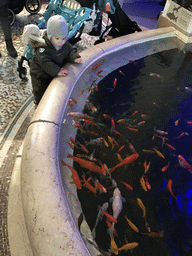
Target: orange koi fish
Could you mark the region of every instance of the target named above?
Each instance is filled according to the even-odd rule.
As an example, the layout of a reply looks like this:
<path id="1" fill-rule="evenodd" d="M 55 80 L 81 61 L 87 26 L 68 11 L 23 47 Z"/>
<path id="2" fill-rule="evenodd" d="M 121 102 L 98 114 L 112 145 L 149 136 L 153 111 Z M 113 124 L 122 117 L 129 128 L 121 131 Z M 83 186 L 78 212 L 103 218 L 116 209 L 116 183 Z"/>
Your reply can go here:
<path id="1" fill-rule="evenodd" d="M 140 179 L 140 182 L 141 186 L 144 190 L 145 191 L 147 192 L 147 188 L 145 182 L 143 175 Z"/>
<path id="2" fill-rule="evenodd" d="M 180 118 L 178 119 L 174 122 L 175 126 L 178 126 L 178 124 L 180 120 Z"/>
<path id="3" fill-rule="evenodd" d="M 101 207 L 100 209 L 104 214 L 110 222 L 114 222 L 117 223 L 117 219 L 113 217 L 113 216 L 108 213 L 104 211 L 103 210 Z"/>
<path id="4" fill-rule="evenodd" d="M 183 156 L 179 155 L 178 154 L 178 159 L 180 166 L 186 169 L 188 169 L 191 174 L 192 172 L 192 165 L 191 165 L 185 160 Z"/>
<path id="5" fill-rule="evenodd" d="M 73 150 L 74 148 L 74 147 L 69 141 L 68 144 Z"/>
<path id="6" fill-rule="evenodd" d="M 120 182 L 128 188 L 128 189 L 133 190 L 133 187 L 127 183 L 122 181 Z"/>
<path id="7" fill-rule="evenodd" d="M 139 112 L 137 111 L 136 111 L 132 114 L 130 115 L 133 116 Z"/>
<path id="8" fill-rule="evenodd" d="M 152 138 L 152 140 L 154 140 L 156 135 L 154 134 Z"/>
<path id="9" fill-rule="evenodd" d="M 129 219 L 125 216 L 126 219 L 129 225 L 134 231 L 138 233 L 139 231 L 139 230 Z"/>
<path id="10" fill-rule="evenodd" d="M 113 119 L 109 116 L 111 115 L 105 114 L 102 115 L 107 119 Z"/>
<path id="11" fill-rule="evenodd" d="M 117 142 L 113 137 L 112 140 L 113 144 L 115 144 L 119 149 L 119 144 Z"/>
<path id="12" fill-rule="evenodd" d="M 148 153 L 154 154 L 154 151 L 152 150 L 143 150 L 143 152 Z"/>
<path id="13" fill-rule="evenodd" d="M 170 164 L 169 164 L 165 166 L 160 170 L 163 172 L 167 171 L 168 168 Z"/>
<path id="14" fill-rule="evenodd" d="M 118 151 L 119 152 L 126 146 L 124 145 L 120 147 Z"/>
<path id="15" fill-rule="evenodd" d="M 170 179 L 167 184 L 167 188 L 171 194 L 175 199 L 177 199 L 176 196 L 174 196 L 172 189 L 172 187 L 173 181 Z"/>
<path id="16" fill-rule="evenodd" d="M 155 76 L 162 79 L 163 81 L 164 78 L 160 75 L 156 73 L 150 72 L 150 74 L 148 75 L 152 76 L 150 77 Z"/>
<path id="17" fill-rule="evenodd" d="M 131 131 L 139 132 L 138 131 L 138 129 L 129 127 L 126 127 Z"/>
<path id="18" fill-rule="evenodd" d="M 123 136 L 123 135 L 116 130 L 114 130 L 112 131 L 118 135 Z"/>
<path id="19" fill-rule="evenodd" d="M 192 125 L 192 121 L 187 121 L 187 124 Z"/>
<path id="20" fill-rule="evenodd" d="M 98 85 L 97 83 L 95 86 L 95 90 L 98 91 L 99 90 Z"/>
<path id="21" fill-rule="evenodd" d="M 106 147 L 109 147 L 109 145 L 105 139 L 103 141 Z"/>
<path id="22" fill-rule="evenodd" d="M 73 156 L 70 154 L 69 153 L 67 157 L 72 158 L 77 162 L 83 167 L 90 170 L 91 171 L 96 172 L 101 174 L 106 175 L 102 169 L 102 168 L 95 164 L 95 163 L 88 160 L 83 159 Z"/>
<path id="23" fill-rule="evenodd" d="M 150 167 L 151 162 L 150 162 L 146 165 L 145 169 L 145 173 L 147 173 Z"/>
<path id="24" fill-rule="evenodd" d="M 91 178 L 88 178 L 86 181 L 85 176 L 82 176 L 84 184 L 87 188 L 95 194 L 97 193 L 96 187 L 95 189 L 89 182 Z"/>
<path id="25" fill-rule="evenodd" d="M 116 122 L 121 123 L 127 123 L 128 121 L 128 119 L 124 118 L 125 119 L 120 119 Z"/>
<path id="26" fill-rule="evenodd" d="M 126 250 L 124 251 L 130 250 L 136 248 L 139 244 L 136 242 L 131 242 L 133 243 L 128 243 L 119 248 L 118 251 L 119 251 Z"/>
<path id="27" fill-rule="evenodd" d="M 115 122 L 112 118 L 111 120 L 111 123 L 114 130 L 115 130 Z"/>
<path id="28" fill-rule="evenodd" d="M 154 150 L 158 156 L 164 159 L 165 159 L 164 155 L 158 150 L 154 148 Z"/>
<path id="29" fill-rule="evenodd" d="M 89 152 L 86 147 L 79 142 L 78 143 L 81 147 L 86 153 L 90 153 Z"/>
<path id="30" fill-rule="evenodd" d="M 96 70 L 101 64 L 101 63 L 94 65 L 92 69 L 92 70 Z"/>
<path id="31" fill-rule="evenodd" d="M 139 156 L 139 154 L 135 153 L 133 154 L 128 156 L 122 161 L 114 167 L 109 170 L 111 172 L 115 170 L 116 168 L 129 164 L 133 163 Z"/>
<path id="32" fill-rule="evenodd" d="M 115 78 L 113 82 L 113 89 L 116 87 L 117 83 L 117 78 Z"/>
<path id="33" fill-rule="evenodd" d="M 171 145 L 167 143 L 164 143 L 164 145 L 165 145 L 169 148 L 175 151 L 177 149 Z"/>
<path id="34" fill-rule="evenodd" d="M 103 70 L 99 70 L 95 73 L 100 77 L 103 77 L 99 74 L 102 72 L 103 72 Z"/>
<path id="35" fill-rule="evenodd" d="M 107 191 L 105 187 L 97 180 L 96 180 L 95 184 L 95 188 L 99 190 L 101 192 L 102 192 L 106 193 Z"/>
<path id="36" fill-rule="evenodd" d="M 123 160 L 123 158 L 119 155 L 121 154 L 117 153 L 117 157 L 120 162 L 124 161 Z"/>
<path id="37" fill-rule="evenodd" d="M 137 202 L 141 209 L 142 209 L 143 213 L 143 217 L 146 218 L 146 209 L 143 203 L 140 198 L 137 198 Z"/>
<path id="38" fill-rule="evenodd" d="M 72 167 L 67 164 L 63 161 L 61 159 L 61 163 L 63 166 L 67 166 L 72 172 L 72 177 L 75 184 L 78 189 L 81 189 L 82 187 L 82 185 L 78 174 L 76 170 Z"/>
<path id="39" fill-rule="evenodd" d="M 162 237 L 163 235 L 163 233 L 161 232 L 151 232 L 149 233 L 141 233 L 141 234 L 150 236 L 151 237 Z"/>
<path id="40" fill-rule="evenodd" d="M 115 242 L 113 235 L 111 238 L 111 253 L 114 253 L 112 254 L 118 255 L 118 251 L 119 249 L 116 243 Z"/>
<path id="41" fill-rule="evenodd" d="M 177 137 L 175 138 L 178 139 L 179 139 L 185 135 L 189 135 L 187 134 L 189 133 L 183 132 Z"/>
<path id="42" fill-rule="evenodd" d="M 71 137 L 70 136 L 70 140 L 76 148 L 78 148 L 77 144 L 73 138 Z"/>
<path id="43" fill-rule="evenodd" d="M 79 122 L 75 121 L 74 122 L 75 127 L 76 127 L 82 131 L 82 129 L 83 131 L 82 126 Z"/>

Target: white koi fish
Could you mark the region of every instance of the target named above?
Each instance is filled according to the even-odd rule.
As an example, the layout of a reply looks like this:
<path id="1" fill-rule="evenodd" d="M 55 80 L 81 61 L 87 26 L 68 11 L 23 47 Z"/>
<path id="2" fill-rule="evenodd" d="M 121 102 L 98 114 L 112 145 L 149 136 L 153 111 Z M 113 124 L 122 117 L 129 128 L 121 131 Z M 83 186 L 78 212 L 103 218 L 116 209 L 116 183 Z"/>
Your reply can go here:
<path id="1" fill-rule="evenodd" d="M 104 214 L 100 209 L 99 212 L 98 212 L 94 228 L 93 227 L 92 234 L 94 240 L 96 236 L 96 228 L 98 224 L 102 219 Z M 107 210 L 109 203 L 107 202 L 105 202 L 101 207 L 102 210 L 105 211 Z"/>
<path id="2" fill-rule="evenodd" d="M 113 216 L 116 220 L 117 219 L 123 208 L 123 202 L 125 202 L 125 200 L 122 196 L 120 191 L 118 187 L 117 186 L 114 190 L 112 200 L 114 201 L 112 202 Z M 111 237 L 113 236 L 114 228 L 115 223 L 113 222 L 111 227 L 108 229 L 108 233 L 110 236 Z"/>

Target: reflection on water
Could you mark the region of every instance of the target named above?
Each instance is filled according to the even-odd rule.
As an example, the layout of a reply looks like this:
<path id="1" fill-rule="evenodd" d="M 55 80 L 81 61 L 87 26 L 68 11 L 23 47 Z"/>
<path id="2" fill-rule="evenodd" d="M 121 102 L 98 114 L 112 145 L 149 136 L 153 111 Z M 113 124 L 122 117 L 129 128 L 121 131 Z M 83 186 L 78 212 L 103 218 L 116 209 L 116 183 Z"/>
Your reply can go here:
<path id="1" fill-rule="evenodd" d="M 90 124 L 84 119 L 78 122 L 82 125 L 75 139 L 86 147 L 87 152 L 80 146 L 75 148 L 74 155 L 82 159 L 88 159 L 106 170 L 106 175 L 96 173 L 85 168 L 75 160 L 74 165 L 80 177 L 84 180 L 82 189 L 78 189 L 78 194 L 87 222 L 92 230 L 96 231 L 95 240 L 104 255 L 177 255 L 181 256 L 192 255 L 192 153 L 192 56 L 191 52 L 181 52 L 177 49 L 151 55 L 133 62 L 130 59 L 128 64 L 116 70 L 101 80 L 89 97 L 89 101 L 95 106 L 96 110 L 90 107 L 90 103 L 85 105 L 84 112 L 93 118 Z M 113 216 L 118 208 L 117 223 L 107 224 L 105 215 L 96 222 L 100 207 L 108 201 L 107 213 Z M 126 163 L 119 167 L 117 165 L 127 157 L 138 153 L 139 157 L 130 163 Z M 106 188 L 107 192 L 99 191 L 97 185 L 97 180 Z M 114 193 L 116 186 L 120 192 L 116 203 Z M 97 191 L 95 192 L 86 186 L 86 179 Z M 125 186 L 122 181 L 127 183 L 130 187 Z M 128 248 L 132 243 L 133 249 Z M 137 228 L 131 225 L 130 220 Z M 138 200 L 142 202 L 142 207 Z"/>

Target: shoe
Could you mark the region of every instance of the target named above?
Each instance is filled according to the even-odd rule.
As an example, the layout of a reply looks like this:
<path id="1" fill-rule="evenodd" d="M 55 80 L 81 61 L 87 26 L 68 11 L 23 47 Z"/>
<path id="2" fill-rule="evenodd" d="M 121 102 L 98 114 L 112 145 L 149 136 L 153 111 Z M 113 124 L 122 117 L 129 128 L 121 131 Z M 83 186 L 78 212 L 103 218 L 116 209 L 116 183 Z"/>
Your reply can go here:
<path id="1" fill-rule="evenodd" d="M 14 47 L 12 41 L 13 40 L 6 40 L 6 47 L 8 52 L 11 57 L 16 58 L 17 56 L 17 52 Z"/>

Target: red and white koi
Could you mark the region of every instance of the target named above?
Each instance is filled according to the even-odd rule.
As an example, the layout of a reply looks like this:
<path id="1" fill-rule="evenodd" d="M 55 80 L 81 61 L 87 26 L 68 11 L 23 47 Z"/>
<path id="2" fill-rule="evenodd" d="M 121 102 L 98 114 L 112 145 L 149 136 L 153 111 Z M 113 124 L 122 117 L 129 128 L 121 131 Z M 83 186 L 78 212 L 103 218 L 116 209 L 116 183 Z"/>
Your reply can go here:
<path id="1" fill-rule="evenodd" d="M 97 108 L 88 100 L 86 100 L 86 106 L 93 112 L 97 112 Z"/>
<path id="2" fill-rule="evenodd" d="M 191 165 L 187 162 L 183 156 L 179 155 L 178 154 L 178 159 L 180 166 L 186 169 L 188 169 L 189 172 L 192 173 L 192 165 Z"/>
<path id="3" fill-rule="evenodd" d="M 89 116 L 86 114 L 84 114 L 80 112 L 70 112 L 66 115 L 70 115 L 74 120 L 85 119 L 91 120 L 94 118 L 90 116 Z"/>
<path id="4" fill-rule="evenodd" d="M 160 130 L 158 130 L 155 128 L 154 127 L 154 131 L 161 135 L 168 135 L 168 132 Z"/>

